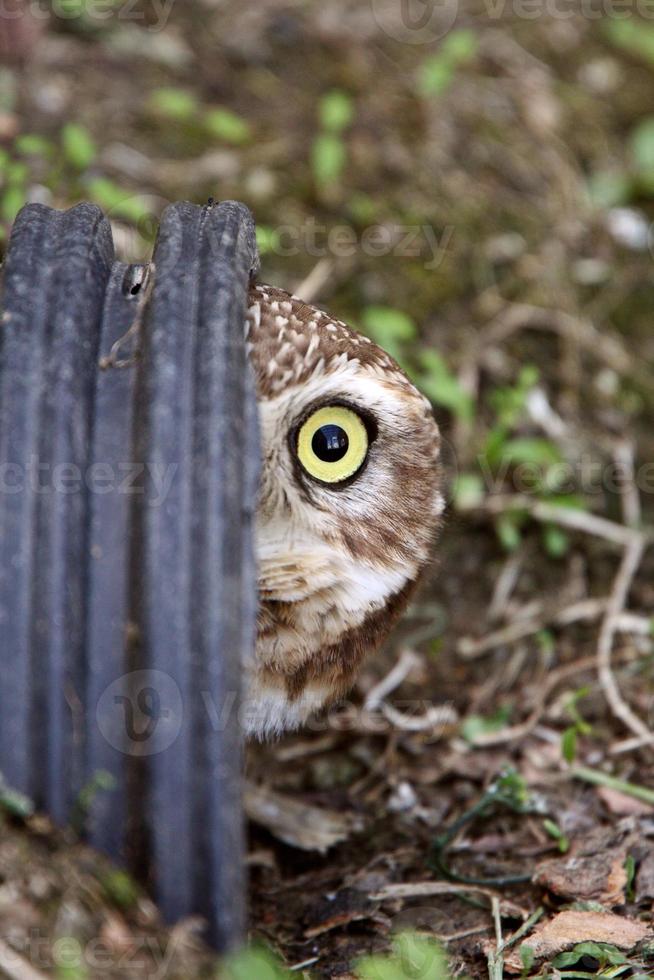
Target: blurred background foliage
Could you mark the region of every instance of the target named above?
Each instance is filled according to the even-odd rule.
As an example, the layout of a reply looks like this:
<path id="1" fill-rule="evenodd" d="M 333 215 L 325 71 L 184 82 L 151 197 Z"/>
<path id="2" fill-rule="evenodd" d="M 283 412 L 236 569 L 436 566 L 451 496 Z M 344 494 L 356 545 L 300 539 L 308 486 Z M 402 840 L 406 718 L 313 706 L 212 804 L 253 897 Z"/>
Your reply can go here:
<path id="1" fill-rule="evenodd" d="M 415 643 L 425 655 L 422 675 L 405 685 L 410 694 L 455 705 L 459 720 L 450 734 L 457 753 L 521 720 L 527 711 L 525 690 L 557 664 L 592 660 L 597 648 L 596 623 L 560 631 L 551 610 L 611 591 L 616 562 L 610 545 L 556 520 L 534 519 L 533 501 L 626 523 L 653 521 L 654 299 L 654 21 L 646 4 L 588 0 L 577 10 L 560 1 L 447 0 L 440 5 L 449 22 L 434 34 L 397 32 L 396 0 L 52 0 L 49 19 L 37 18 L 12 38 L 0 27 L 0 248 L 4 248 L 14 215 L 27 200 L 63 207 L 90 199 L 109 212 L 120 257 L 137 262 L 150 256 L 161 211 L 172 200 L 238 199 L 249 205 L 257 220 L 263 280 L 297 291 L 373 337 L 396 357 L 432 401 L 444 434 L 450 510 L 426 604 L 417 610 L 430 624 Z M 542 769 L 550 789 L 565 762 L 606 763 L 606 746 L 617 736 L 596 681 L 570 680 L 547 716 L 552 756 L 523 754 L 532 781 Z M 354 734 L 348 747 L 290 767 L 268 757 L 265 776 L 289 791 L 336 794 L 363 783 L 378 762 L 379 744 Z M 653 636 L 641 629 L 619 683 L 637 714 L 652 721 Z M 461 662 L 468 636 L 511 626 L 517 615 L 528 623 L 521 645 L 498 639 L 481 650 L 491 660 Z M 644 620 L 654 609 L 654 569 L 650 547 L 631 590 L 631 607 Z M 434 778 L 415 777 L 422 801 L 441 817 L 455 804 Z M 652 784 L 651 758 L 627 753 L 614 762 L 625 778 Z M 398 978 L 406 975 L 393 959 L 360 961 L 356 976 Z M 619 459 L 639 475 L 639 511 L 625 506 Z M 271 978 L 285 974 L 254 951 L 232 969 L 236 978 L 265 966 Z M 385 828 L 406 842 L 403 811 L 382 811 Z M 361 680 L 360 693 L 370 689 L 390 663 L 381 657 Z M 275 884 L 260 898 L 258 922 L 270 921 Z M 467 781 L 468 754 L 458 784 L 462 801 L 478 790 Z M 547 833 L 562 850 L 568 838 L 551 819 Z M 421 765 L 421 736 L 404 735 Z M 361 946 L 339 950 L 343 961 L 360 959 Z M 562 796 L 557 820 L 569 827 L 568 802 Z M 477 764 L 489 772 L 507 761 L 497 756 Z M 306 880 L 301 878 L 295 899 L 304 909 Z M 514 761 L 523 749 L 510 742 L 504 755 Z M 420 851 L 420 829 L 410 825 L 411 842 Z"/>
<path id="2" fill-rule="evenodd" d="M 305 284 L 314 298 L 379 341 L 405 366 L 438 408 L 456 456 L 455 503 L 469 508 L 487 488 L 488 475 L 531 466 L 536 493 L 579 507 L 584 499 L 556 483 L 567 449 L 532 417 L 545 392 L 550 413 L 573 412 L 595 445 L 647 419 L 652 406 L 652 382 L 642 369 L 653 355 L 649 325 L 652 296 L 650 216 L 654 213 L 654 23 L 636 16 L 613 16 L 606 3 L 591 15 L 556 16 L 556 4 L 525 18 L 519 5 L 460 2 L 440 35 L 398 40 L 382 0 L 273 0 L 259 5 L 201 0 L 165 3 L 97 0 L 56 0 L 46 21 L 43 3 L 22 53 L 8 47 L 0 79 L 0 213 L 4 237 L 23 202 L 37 200 L 63 207 L 83 198 L 96 201 L 112 216 L 119 253 L 136 261 L 150 254 L 160 212 L 169 200 L 235 197 L 248 203 L 257 218 L 264 279 L 292 288 Z M 514 345 L 491 345 L 476 358 L 471 352 L 485 324 L 522 305 L 535 308 L 523 315 L 588 320 L 601 332 L 621 337 L 640 368 L 622 370 L 588 348 L 580 359 L 565 338 L 520 333 Z M 504 518 L 497 530 L 505 547 L 517 545 L 521 520 Z M 544 535 L 551 555 L 565 552 L 564 534 Z M 650 455 L 648 425 L 637 438 Z M 580 447 L 573 436 L 566 456 Z M 474 464 L 482 455 L 487 473 Z"/>

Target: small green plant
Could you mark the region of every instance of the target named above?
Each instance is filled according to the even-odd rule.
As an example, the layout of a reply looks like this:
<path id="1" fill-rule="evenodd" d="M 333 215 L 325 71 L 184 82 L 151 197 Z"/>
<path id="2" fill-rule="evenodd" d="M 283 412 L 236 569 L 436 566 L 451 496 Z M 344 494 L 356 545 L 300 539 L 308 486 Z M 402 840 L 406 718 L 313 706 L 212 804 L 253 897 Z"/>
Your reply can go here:
<path id="1" fill-rule="evenodd" d="M 396 934 L 392 944 L 392 952 L 387 955 L 375 955 L 362 958 L 354 967 L 354 976 L 359 980 L 451 980 L 446 955 L 439 944 L 428 937 L 409 932 Z M 291 980 L 299 974 L 289 971 L 270 950 L 256 945 L 231 956 L 219 970 L 216 980 Z"/>
<path id="2" fill-rule="evenodd" d="M 571 765 L 575 760 L 577 752 L 577 741 L 579 735 L 588 735 L 592 733 L 592 726 L 584 720 L 580 713 L 578 706 L 579 701 L 588 695 L 589 687 L 584 687 L 572 693 L 566 702 L 565 709 L 572 721 L 571 725 L 567 727 L 561 738 L 561 751 L 564 759 Z"/>
<path id="3" fill-rule="evenodd" d="M 202 104 L 191 91 L 182 88 L 168 87 L 159 89 L 151 96 L 146 105 L 146 109 L 149 114 L 165 122 L 174 122 L 191 130 L 210 140 L 216 139 L 234 145 L 243 145 L 251 139 L 251 129 L 246 120 L 236 113 L 223 107 Z"/>
<path id="4" fill-rule="evenodd" d="M 119 869 L 113 869 L 101 877 L 100 882 L 105 893 L 109 899 L 117 906 L 122 909 L 128 909 L 136 905 L 139 895 L 139 888 L 128 873 Z"/>
<path id="5" fill-rule="evenodd" d="M 501 706 L 493 714 L 488 716 L 476 715 L 469 715 L 463 722 L 461 728 L 461 736 L 473 745 L 478 737 L 500 731 L 509 723 L 511 715 L 511 708 L 508 706 Z"/>
<path id="6" fill-rule="evenodd" d="M 420 95 L 427 97 L 440 95 L 449 88 L 454 79 L 457 69 L 472 60 L 477 52 L 478 44 L 477 36 L 473 31 L 466 29 L 459 29 L 453 31 L 445 38 L 437 52 L 426 59 L 421 65 L 418 75 L 418 91 Z"/>
<path id="7" fill-rule="evenodd" d="M 420 388 L 434 404 L 450 411 L 455 417 L 464 422 L 471 422 L 474 417 L 474 402 L 471 396 L 462 386 L 455 374 L 450 370 L 442 356 L 435 349 L 429 348 L 418 353 L 419 369 L 414 373 L 414 379 Z"/>
<path id="8" fill-rule="evenodd" d="M 61 133 L 61 146 L 65 160 L 77 171 L 82 172 L 88 169 L 94 161 L 96 156 L 96 147 L 87 129 L 80 124 L 71 122 L 64 126 Z"/>
<path id="9" fill-rule="evenodd" d="M 567 837 L 556 822 L 546 818 L 543 821 L 543 827 L 550 837 L 555 841 L 560 852 L 565 854 L 569 849 L 570 843 Z"/>
<path id="10" fill-rule="evenodd" d="M 354 107 L 351 97 L 346 93 L 339 90 L 333 90 L 324 95 L 318 107 L 320 130 L 313 143 L 311 155 L 311 163 L 315 184 L 320 192 L 330 191 L 340 180 L 347 161 L 347 149 L 343 135 L 344 131 L 354 119 Z"/>
<path id="11" fill-rule="evenodd" d="M 407 345 L 418 338 L 417 326 L 411 317 L 403 311 L 389 307 L 379 306 L 369 306 L 362 311 L 362 324 L 364 332 L 399 362 L 405 362 Z"/>
<path id="12" fill-rule="evenodd" d="M 371 956 L 361 959 L 355 967 L 355 974 L 358 980 L 449 980 L 450 975 L 447 958 L 441 946 L 427 937 L 407 932 L 396 935 L 392 945 L 393 953 L 389 956 Z"/>
<path id="13" fill-rule="evenodd" d="M 107 771 L 98 770 L 80 791 L 74 805 L 70 820 L 71 827 L 77 834 L 84 831 L 88 815 L 95 799 L 101 793 L 114 791 L 116 784 L 114 776 Z"/>
<path id="14" fill-rule="evenodd" d="M 200 110 L 199 104 L 194 94 L 185 89 L 167 87 L 159 89 L 150 96 L 148 106 L 151 111 L 168 119 L 183 122 L 192 119 Z"/>
<path id="15" fill-rule="evenodd" d="M 22 819 L 26 819 L 34 813 L 34 803 L 30 798 L 8 786 L 0 773 L 0 808 L 8 814 Z"/>

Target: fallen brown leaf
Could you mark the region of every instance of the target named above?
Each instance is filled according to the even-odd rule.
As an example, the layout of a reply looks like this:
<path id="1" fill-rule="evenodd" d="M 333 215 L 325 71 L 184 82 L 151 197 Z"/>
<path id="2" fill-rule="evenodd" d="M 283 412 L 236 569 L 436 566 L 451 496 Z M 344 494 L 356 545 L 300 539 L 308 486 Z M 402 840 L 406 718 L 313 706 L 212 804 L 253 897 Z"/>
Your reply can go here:
<path id="1" fill-rule="evenodd" d="M 585 941 L 591 941 L 613 945 L 622 950 L 628 951 L 641 941 L 654 938 L 654 934 L 641 922 L 611 913 L 606 913 L 568 910 L 561 912 L 548 921 L 536 927 L 533 933 L 525 939 L 521 945 L 532 949 L 536 960 L 549 959 Z M 522 964 L 518 950 L 505 958 L 505 967 L 511 972 L 521 972 Z"/>
<path id="2" fill-rule="evenodd" d="M 559 896 L 580 901 L 596 901 L 607 906 L 624 904 L 627 879 L 625 863 L 629 849 L 635 838 L 631 831 L 600 828 L 584 837 L 575 839 L 568 854 L 563 857 L 544 860 L 537 865 L 532 881 Z"/>
<path id="3" fill-rule="evenodd" d="M 323 807 L 315 807 L 266 788 L 248 783 L 245 790 L 244 801 L 247 815 L 254 822 L 266 828 L 276 837 L 291 846 L 304 850 L 324 853 L 332 846 L 348 838 L 353 833 L 361 828 L 361 822 L 356 816 L 328 810 Z"/>

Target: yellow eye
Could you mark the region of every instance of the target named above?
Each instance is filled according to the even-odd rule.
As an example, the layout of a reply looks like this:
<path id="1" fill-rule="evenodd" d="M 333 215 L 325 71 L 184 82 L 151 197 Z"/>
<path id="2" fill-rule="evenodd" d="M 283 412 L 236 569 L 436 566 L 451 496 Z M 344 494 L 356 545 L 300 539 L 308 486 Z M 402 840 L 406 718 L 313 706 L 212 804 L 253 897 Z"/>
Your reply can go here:
<path id="1" fill-rule="evenodd" d="M 324 406 L 315 412 L 302 424 L 298 435 L 297 448 L 298 459 L 305 470 L 311 477 L 322 482 L 332 484 L 339 483 L 353 476 L 362 466 L 366 458 L 369 442 L 366 427 L 358 414 L 345 406 Z"/>

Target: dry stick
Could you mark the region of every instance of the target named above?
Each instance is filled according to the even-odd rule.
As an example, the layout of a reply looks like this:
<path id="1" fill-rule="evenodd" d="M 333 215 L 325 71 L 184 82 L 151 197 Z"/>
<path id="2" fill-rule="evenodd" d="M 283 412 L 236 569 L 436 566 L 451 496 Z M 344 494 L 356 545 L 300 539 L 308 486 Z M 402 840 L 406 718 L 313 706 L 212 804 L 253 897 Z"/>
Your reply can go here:
<path id="1" fill-rule="evenodd" d="M 526 304 L 511 304 L 500 311 L 479 333 L 475 339 L 477 350 L 502 343 L 515 333 L 523 329 L 545 329 L 573 339 L 578 345 L 622 374 L 633 374 L 637 366 L 633 359 L 624 347 L 617 339 L 599 331 L 590 321 L 573 316 L 563 311 L 544 308 Z"/>
<path id="2" fill-rule="evenodd" d="M 573 677 L 585 670 L 589 670 L 596 666 L 596 656 L 584 658 L 562 667 L 548 675 L 539 691 L 536 703 L 530 715 L 523 723 L 505 728 L 495 732 L 482 733 L 474 738 L 473 743 L 475 747 L 488 747 L 522 739 L 536 727 L 545 711 L 547 697 L 561 682 L 569 677 Z"/>
<path id="3" fill-rule="evenodd" d="M 408 883 L 394 883 L 385 885 L 378 891 L 368 897 L 374 901 L 381 901 L 421 897 L 431 897 L 441 895 L 479 894 L 492 899 L 498 897 L 496 892 L 487 887 L 470 884 L 431 880 L 427 881 Z M 512 903 L 505 903 L 513 908 L 518 908 Z"/>
<path id="4" fill-rule="evenodd" d="M 598 537 L 624 547 L 636 539 L 648 542 L 654 539 L 652 529 L 635 530 L 602 517 L 584 511 L 536 500 L 522 494 L 506 495 L 498 494 L 488 497 L 481 509 L 486 513 L 495 514 L 511 511 L 525 511 L 537 520 L 548 523 L 552 523 Z"/>
<path id="5" fill-rule="evenodd" d="M 598 641 L 597 658 L 599 680 L 608 703 L 614 715 L 635 735 L 642 738 L 649 738 L 652 734 L 649 728 L 632 710 L 622 698 L 611 667 L 611 658 L 617 618 L 623 611 L 633 579 L 639 567 L 644 552 L 645 542 L 641 537 L 635 537 L 626 548 L 614 584 L 605 616 L 603 620 Z"/>
<path id="6" fill-rule="evenodd" d="M 607 601 L 599 599 L 586 599 L 560 609 L 538 618 L 518 619 L 499 629 L 480 638 L 462 637 L 457 646 L 458 653 L 465 659 L 473 659 L 501 646 L 509 645 L 536 634 L 551 625 L 569 625 L 576 622 L 596 619 L 606 609 Z"/>
<path id="7" fill-rule="evenodd" d="M 622 697 L 611 666 L 611 658 L 618 617 L 624 613 L 631 585 L 641 563 L 647 540 L 635 531 L 637 535 L 626 545 L 609 600 L 598 641 L 597 655 L 599 680 L 608 703 L 614 715 L 637 737 L 650 738 L 652 733 L 648 727 L 632 710 Z M 635 481 L 634 449 L 628 442 L 621 442 L 613 454 L 622 471 L 621 497 L 623 516 L 626 523 L 636 529 L 641 523 L 640 499 Z"/>

